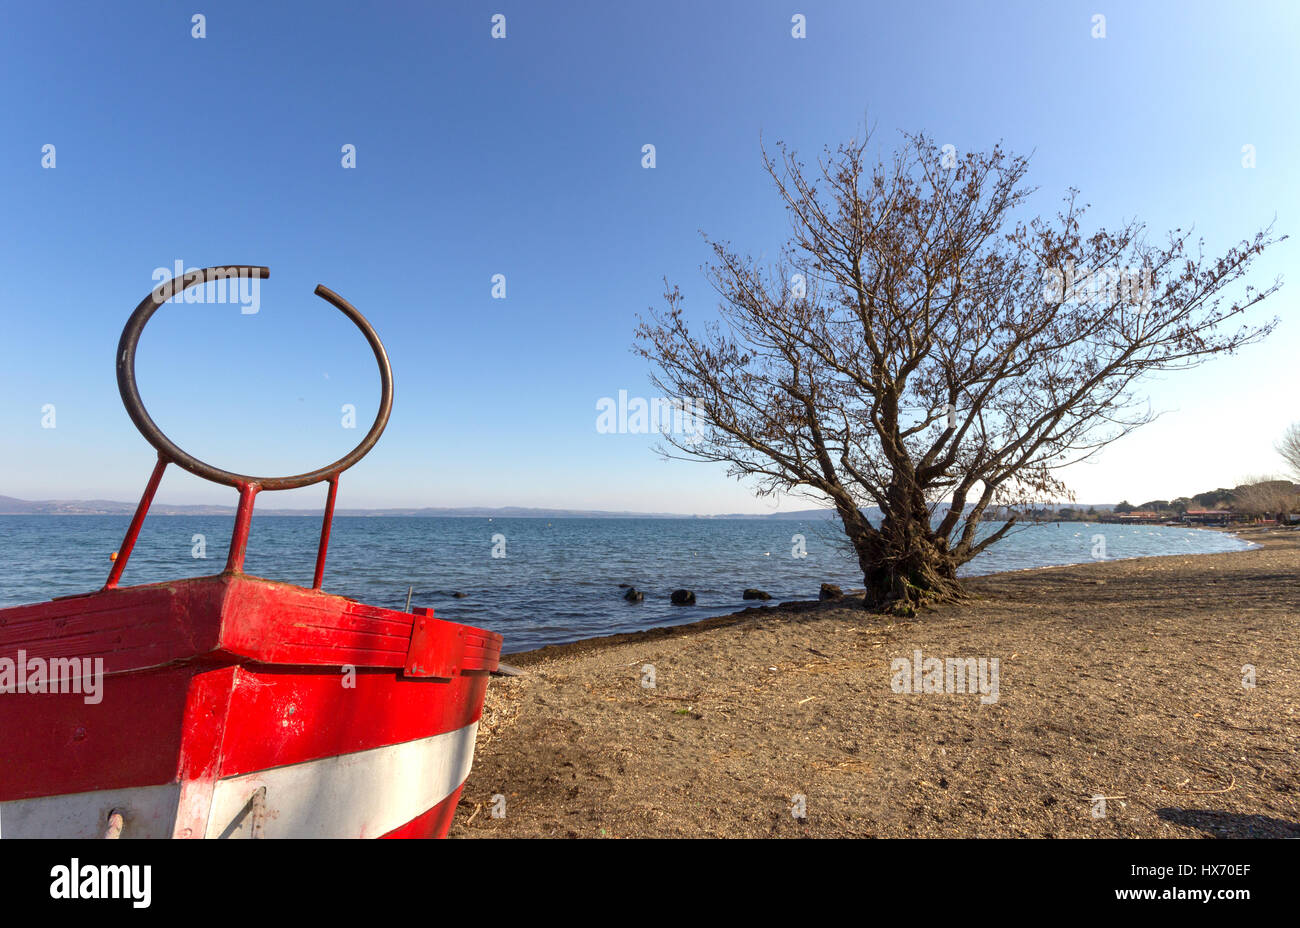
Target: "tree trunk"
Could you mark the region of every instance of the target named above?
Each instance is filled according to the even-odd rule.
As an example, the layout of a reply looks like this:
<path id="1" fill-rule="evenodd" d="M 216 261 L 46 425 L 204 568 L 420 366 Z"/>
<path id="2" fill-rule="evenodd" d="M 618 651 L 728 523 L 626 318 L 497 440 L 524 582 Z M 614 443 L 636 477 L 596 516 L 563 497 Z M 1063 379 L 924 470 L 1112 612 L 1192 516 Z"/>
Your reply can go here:
<path id="1" fill-rule="evenodd" d="M 927 512 L 922 520 L 886 517 L 879 530 L 871 533 L 855 531 L 846 523 L 846 530 L 857 554 L 866 589 L 864 606 L 906 616 L 915 616 L 917 608 L 923 604 L 964 599 L 965 595 L 956 575 L 958 561 L 948 550 L 946 542 L 931 531 Z"/>

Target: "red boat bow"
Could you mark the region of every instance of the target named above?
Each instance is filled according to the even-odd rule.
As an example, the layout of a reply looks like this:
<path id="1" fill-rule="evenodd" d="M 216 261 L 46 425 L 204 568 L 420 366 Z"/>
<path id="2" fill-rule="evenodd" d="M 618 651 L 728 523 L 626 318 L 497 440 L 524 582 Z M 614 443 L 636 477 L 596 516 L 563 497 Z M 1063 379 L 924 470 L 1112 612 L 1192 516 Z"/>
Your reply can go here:
<path id="1" fill-rule="evenodd" d="M 339 474 L 369 451 L 386 425 L 393 392 L 385 349 L 363 316 L 330 290 L 316 289 L 357 324 L 375 351 L 384 388 L 379 416 L 358 449 L 326 468 L 289 478 L 246 477 L 211 467 L 179 450 L 153 424 L 134 389 L 134 344 L 162 294 L 176 293 L 175 281 L 143 300 L 127 324 L 118 353 L 119 384 L 130 415 L 160 456 L 104 589 L 95 593 L 0 610 L 0 668 L 12 667 L 28 681 L 23 693 L 0 692 L 0 731 L 6 754 L 0 769 L 0 837 L 418 837 L 445 836 L 470 765 L 489 674 L 497 669 L 502 640 L 498 634 L 435 618 L 430 608 L 403 612 L 364 604 L 320 590 Z M 122 588 L 117 585 L 167 463 L 239 489 L 240 499 L 226 570 L 221 575 Z M 260 490 L 286 489 L 318 482 L 330 483 L 312 590 L 245 575 L 242 569 L 254 499 Z M 98 698 L 57 686 L 55 671 L 93 667 L 100 674 Z M 266 268 L 208 268 L 179 289 L 238 272 L 267 276 Z"/>

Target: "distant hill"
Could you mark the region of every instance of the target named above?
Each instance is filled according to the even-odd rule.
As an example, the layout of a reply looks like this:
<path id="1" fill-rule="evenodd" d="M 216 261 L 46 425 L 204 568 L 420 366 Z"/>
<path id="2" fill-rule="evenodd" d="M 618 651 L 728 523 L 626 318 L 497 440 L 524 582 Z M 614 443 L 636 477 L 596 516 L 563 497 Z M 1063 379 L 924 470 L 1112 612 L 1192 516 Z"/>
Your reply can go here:
<path id="1" fill-rule="evenodd" d="M 376 517 L 380 516 L 490 518 L 672 518 L 801 520 L 835 518 L 834 511 L 827 509 L 813 509 L 773 514 L 748 514 L 740 513 L 711 516 L 700 516 L 688 514 L 556 509 L 517 507 L 464 507 L 450 508 L 424 507 L 419 508 L 363 509 L 336 509 L 336 516 Z M 105 500 L 51 500 L 31 501 L 0 495 L 0 515 L 131 515 L 137 503 Z M 149 514 L 167 515 L 234 516 L 235 506 L 195 505 L 170 505 L 155 502 Z M 261 515 L 306 516 L 319 518 L 321 509 L 280 509 L 259 507 L 256 512 Z"/>

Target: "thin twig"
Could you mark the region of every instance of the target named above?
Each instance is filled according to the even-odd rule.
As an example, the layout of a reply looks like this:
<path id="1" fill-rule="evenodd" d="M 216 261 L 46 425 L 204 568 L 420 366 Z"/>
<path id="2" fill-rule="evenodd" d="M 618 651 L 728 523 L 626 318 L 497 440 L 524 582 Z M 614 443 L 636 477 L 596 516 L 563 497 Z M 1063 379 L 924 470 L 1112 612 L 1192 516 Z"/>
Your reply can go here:
<path id="1" fill-rule="evenodd" d="M 1207 790 L 1186 790 L 1174 789 L 1169 791 L 1180 794 L 1195 795 L 1209 795 L 1225 793 L 1235 788 L 1235 775 L 1231 775 L 1231 783 L 1226 787 L 1221 789 Z"/>

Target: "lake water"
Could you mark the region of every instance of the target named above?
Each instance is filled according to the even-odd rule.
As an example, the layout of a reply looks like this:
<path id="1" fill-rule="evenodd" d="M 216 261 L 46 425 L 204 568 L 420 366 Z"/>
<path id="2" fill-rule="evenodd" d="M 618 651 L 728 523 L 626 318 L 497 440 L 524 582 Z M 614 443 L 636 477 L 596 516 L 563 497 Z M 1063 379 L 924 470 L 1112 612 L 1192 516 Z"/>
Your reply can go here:
<path id="1" fill-rule="evenodd" d="M 786 520 L 340 517 L 334 521 L 324 589 L 372 604 L 402 609 L 409 585 L 414 587 L 413 605 L 432 606 L 440 617 L 481 626 L 504 634 L 506 653 L 593 636 L 688 622 L 756 604 L 741 600 L 745 587 L 762 588 L 778 600 L 815 599 L 823 581 L 858 588 L 863 580 L 835 522 Z M 128 516 L 0 516 L 0 606 L 37 602 L 100 588 L 110 568 L 109 554 L 120 547 Z M 965 575 L 1092 561 L 1095 535 L 1103 535 L 1107 558 L 1225 552 L 1253 547 L 1226 533 L 1185 528 L 1061 523 L 1018 528 L 962 570 Z M 224 564 L 233 518 L 216 516 L 150 516 L 121 581 L 127 585 L 219 573 Z M 310 586 L 320 518 L 255 515 L 245 567 L 249 574 Z M 672 607 L 667 596 L 675 588 L 695 590 L 695 607 Z M 629 583 L 646 592 L 644 603 L 624 603 L 619 583 Z M 798 539 L 802 535 L 806 557 L 794 557 Z M 196 535 L 204 536 L 206 552 L 196 552 Z"/>

